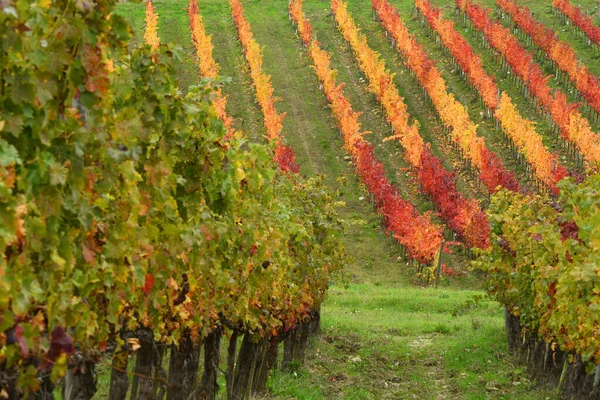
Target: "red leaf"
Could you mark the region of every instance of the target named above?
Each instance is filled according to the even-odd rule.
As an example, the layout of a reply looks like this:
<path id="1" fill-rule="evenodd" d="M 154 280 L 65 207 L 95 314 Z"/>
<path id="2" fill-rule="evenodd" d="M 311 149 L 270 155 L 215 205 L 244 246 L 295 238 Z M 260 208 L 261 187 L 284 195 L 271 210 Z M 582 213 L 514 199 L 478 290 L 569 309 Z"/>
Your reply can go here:
<path id="1" fill-rule="evenodd" d="M 571 221 L 567 222 L 566 222 L 561 225 L 561 239 L 562 241 L 566 241 L 568 239 L 578 240 L 578 230 L 579 230 L 578 226 L 575 222 Z"/>
<path id="2" fill-rule="evenodd" d="M 278 165 L 280 169 L 285 172 L 298 173 L 299 171 L 299 167 L 295 161 L 295 153 L 291 147 L 279 144 L 275 149 L 275 153 L 274 160 Z"/>
<path id="3" fill-rule="evenodd" d="M 40 363 L 39 369 L 43 371 L 50 371 L 56 359 L 62 354 L 70 354 L 74 353 L 73 339 L 69 336 L 61 326 L 56 326 L 53 330 L 51 334 L 50 348 L 41 364 Z"/>
<path id="4" fill-rule="evenodd" d="M 213 240 L 215 238 L 212 232 L 209 231 L 205 225 L 201 225 L 203 226 L 200 226 L 200 232 L 204 235 L 206 240 L 209 241 Z"/>
<path id="5" fill-rule="evenodd" d="M 108 72 L 106 69 L 105 63 L 102 62 L 101 53 L 99 46 L 92 47 L 88 45 L 85 45 L 82 50 L 82 63 L 84 68 L 88 74 L 85 84 L 87 90 L 91 92 L 99 91 L 102 95 L 106 92 L 110 83 L 108 76 Z"/>
<path id="6" fill-rule="evenodd" d="M 448 268 L 446 264 L 442 264 L 441 269 L 442 269 L 442 273 L 448 276 L 457 276 L 458 274 L 458 272 L 453 269 L 449 267 Z"/>
<path id="7" fill-rule="evenodd" d="M 23 331 L 23 327 L 18 325 L 17 325 L 14 332 L 15 334 L 16 340 L 20 347 L 24 358 L 28 357 L 28 348 L 25 340 L 23 336 L 22 337 Z"/>
<path id="8" fill-rule="evenodd" d="M 83 257 L 87 263 L 88 262 L 91 266 L 95 266 L 95 255 L 93 250 L 89 248 L 85 243 L 83 246 L 82 253 Z"/>
<path id="9" fill-rule="evenodd" d="M 151 290 L 155 282 L 155 278 L 154 277 L 152 274 L 146 274 L 145 277 L 145 281 L 143 290 L 145 294 L 148 294 Z"/>

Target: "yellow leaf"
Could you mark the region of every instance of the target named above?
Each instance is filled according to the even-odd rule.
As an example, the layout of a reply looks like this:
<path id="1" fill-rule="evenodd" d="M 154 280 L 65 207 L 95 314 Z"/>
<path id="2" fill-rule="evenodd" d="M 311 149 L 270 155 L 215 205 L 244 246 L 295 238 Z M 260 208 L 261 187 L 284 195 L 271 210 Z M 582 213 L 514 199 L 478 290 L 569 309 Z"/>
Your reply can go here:
<path id="1" fill-rule="evenodd" d="M 31 323 L 33 327 L 38 329 L 40 333 L 41 332 L 45 329 L 44 315 L 40 310 L 32 320 Z"/>
<path id="2" fill-rule="evenodd" d="M 58 357 L 55 362 L 52 370 L 50 378 L 52 382 L 56 382 L 57 381 L 64 376 L 67 370 L 67 355 L 63 353 L 58 356 Z"/>
<path id="3" fill-rule="evenodd" d="M 243 169 L 239 168 L 238 168 L 236 172 L 236 177 L 238 181 L 242 181 L 245 177 L 245 173 Z"/>

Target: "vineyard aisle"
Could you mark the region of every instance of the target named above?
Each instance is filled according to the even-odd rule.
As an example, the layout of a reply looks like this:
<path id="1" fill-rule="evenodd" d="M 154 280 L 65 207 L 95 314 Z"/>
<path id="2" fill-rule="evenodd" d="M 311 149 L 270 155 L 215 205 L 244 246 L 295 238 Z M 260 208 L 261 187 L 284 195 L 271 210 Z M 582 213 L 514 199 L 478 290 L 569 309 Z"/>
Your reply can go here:
<path id="1" fill-rule="evenodd" d="M 386 236 L 366 191 L 361 187 L 343 148 L 343 143 L 308 57 L 288 16 L 288 0 L 255 0 L 242 2 L 256 40 L 264 49 L 264 70 L 271 78 L 275 95 L 281 98 L 275 105 L 279 112 L 286 112 L 283 131 L 287 142 L 294 150 L 303 175 L 323 174 L 329 187 L 339 191 L 347 206 L 342 215 L 352 223 L 343 240 L 347 251 L 354 258 L 345 271 L 347 283 L 337 282 L 329 289 L 329 296 L 322 308 L 322 333 L 313 340 L 307 353 L 305 364 L 288 373 L 276 371 L 269 381 L 270 399 L 387 399 L 481 399 L 485 398 L 536 399 L 554 398 L 552 392 L 534 386 L 526 370 L 508 352 L 504 327 L 504 311 L 500 305 L 483 297 L 483 292 L 475 289 L 483 278 L 475 276 L 445 278 L 440 289 L 418 287 L 409 282 L 413 272 L 406 264 L 392 238 Z M 222 90 L 228 97 L 228 111 L 237 127 L 250 133 L 250 140 L 265 140 L 260 110 L 254 99 L 250 78 L 230 15 L 229 2 L 222 0 L 198 0 L 199 8 L 215 47 L 212 54 L 220 66 L 220 75 L 232 79 Z M 363 112 L 363 129 L 375 131 L 365 138 L 375 144 L 377 157 L 385 164 L 389 179 L 398 186 L 410 188 L 408 195 L 423 212 L 431 208 L 431 204 L 421 196 L 401 168 L 406 167 L 396 142 L 380 144 L 390 133 L 382 112 L 366 89 L 347 48 L 343 56 L 334 55 L 332 66 L 340 70 L 340 81 L 347 83 L 349 95 L 357 112 Z M 186 0 L 155 0 L 161 41 L 175 43 L 183 48 L 181 65 L 178 71 L 184 89 L 198 79 L 197 65 L 189 31 Z M 337 31 L 330 15 L 329 1 L 307 0 L 303 8 L 325 50 L 336 52 L 344 44 L 340 36 L 328 36 Z M 423 119 L 423 129 L 429 138 L 435 128 L 431 109 L 418 110 L 417 98 L 422 94 L 403 91 L 418 90 L 414 84 L 401 89 L 415 115 Z M 120 2 L 117 9 L 134 27 L 137 35 L 143 34 L 143 4 Z M 361 0 L 350 0 L 351 9 L 358 21 L 370 21 L 366 30 L 382 32 Z M 105 364 L 95 399 L 105 399 L 111 366 Z M 465 271 L 467 261 L 460 256 L 444 254 L 444 263 Z M 470 181 L 459 176 L 462 190 L 479 194 Z M 412 6 L 411 2 L 400 10 L 408 21 Z M 442 154 L 443 141 L 434 140 L 435 152 Z M 219 397 L 225 394 L 224 382 L 220 382 Z M 411 80 L 407 75 L 396 78 L 402 82 Z M 400 72 L 403 68 L 394 65 L 392 70 Z M 381 49 L 386 43 L 380 37 Z"/>

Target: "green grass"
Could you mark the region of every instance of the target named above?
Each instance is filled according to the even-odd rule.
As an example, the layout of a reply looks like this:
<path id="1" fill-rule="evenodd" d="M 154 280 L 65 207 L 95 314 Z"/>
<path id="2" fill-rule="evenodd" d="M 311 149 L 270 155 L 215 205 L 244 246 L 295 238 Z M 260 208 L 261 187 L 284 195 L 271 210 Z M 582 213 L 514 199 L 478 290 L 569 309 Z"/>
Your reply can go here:
<path id="1" fill-rule="evenodd" d="M 424 289 L 412 287 L 391 287 L 387 285 L 355 284 L 346 289 L 336 287 L 331 289 L 329 300 L 323 309 L 323 333 L 313 341 L 306 363 L 294 373 L 276 373 L 271 379 L 271 392 L 279 398 L 322 399 L 338 398 L 409 399 L 417 397 L 428 399 L 483 399 L 487 398 L 526 399 L 554 398 L 551 391 L 537 387 L 527 379 L 527 373 L 507 354 L 503 326 L 502 311 L 498 304 L 489 300 L 482 300 L 470 308 L 466 307 L 455 318 L 451 315 L 480 292 L 454 289 Z"/>
<path id="2" fill-rule="evenodd" d="M 341 215 L 352 223 L 343 239 L 351 260 L 346 269 L 347 285 L 333 284 L 322 310 L 322 334 L 312 339 L 305 364 L 288 373 L 277 371 L 270 377 L 268 398 L 277 399 L 554 399 L 553 390 L 529 382 L 527 371 L 508 353 L 504 329 L 504 312 L 499 304 L 482 296 L 479 283 L 485 278 L 474 272 L 453 279 L 444 278 L 440 289 L 412 286 L 414 272 L 407 265 L 394 241 L 386 235 L 364 189 L 359 183 L 342 147 L 343 143 L 304 50 L 287 16 L 287 0 L 245 0 L 244 7 L 256 39 L 264 48 L 264 69 L 271 77 L 280 112 L 286 112 L 283 134 L 295 151 L 303 175 L 323 174 L 331 190 L 339 191 L 347 206 Z M 399 143 L 382 141 L 390 132 L 384 116 L 356 64 L 350 50 L 331 20 L 328 0 L 305 0 L 304 9 L 323 48 L 333 53 L 332 63 L 355 110 L 363 113 L 361 120 L 364 129 L 374 132 L 366 138 L 375 145 L 375 155 L 384 163 L 388 177 L 422 212 L 433 209 L 431 203 L 421 195 L 404 162 Z M 382 55 L 413 117 L 420 122 L 422 135 L 447 167 L 456 171 L 458 187 L 469 196 L 481 200 L 486 197 L 480 183 L 470 178 L 444 138 L 432 106 L 423 99 L 422 91 L 384 35 L 383 29 L 372 19 L 370 3 L 365 0 L 350 0 L 350 10 L 374 49 Z M 231 78 L 223 90 L 229 97 L 228 110 L 236 125 L 247 133 L 251 140 L 264 141 L 264 130 L 240 44 L 225 0 L 199 0 L 200 10 L 215 47 L 214 56 L 221 68 L 221 76 Z M 448 59 L 416 19 L 411 1 L 393 0 L 407 24 L 440 68 L 451 92 L 468 107 L 470 114 L 490 148 L 498 152 L 509 168 L 521 173 L 488 120 L 481 118 L 476 93 L 450 70 Z M 163 42 L 173 42 L 180 46 L 182 59 L 177 71 L 183 90 L 198 81 L 197 60 L 190 41 L 185 0 L 154 0 L 159 17 L 159 34 Z M 473 32 L 465 32 L 467 39 L 483 58 L 485 69 L 496 74 L 501 90 L 506 90 L 527 118 L 538 120 L 538 127 L 547 145 L 559 151 L 558 140 L 546 133 L 548 126 L 519 92 L 517 85 L 499 74 L 497 66 L 480 46 Z M 121 2 L 117 10 L 132 23 L 136 36 L 143 34 L 143 5 Z M 548 12 L 548 5 L 524 0 L 544 22 L 556 27 L 560 22 Z M 582 53 L 584 61 L 595 62 L 591 50 L 566 29 L 562 34 Z M 461 254 L 444 255 L 444 262 L 462 271 L 468 271 L 468 263 Z M 456 19 L 458 28 L 463 29 L 453 11 L 453 0 L 436 0 L 448 17 Z M 101 363 L 100 385 L 106 390 L 110 365 Z M 105 398 L 105 390 L 96 397 Z"/>

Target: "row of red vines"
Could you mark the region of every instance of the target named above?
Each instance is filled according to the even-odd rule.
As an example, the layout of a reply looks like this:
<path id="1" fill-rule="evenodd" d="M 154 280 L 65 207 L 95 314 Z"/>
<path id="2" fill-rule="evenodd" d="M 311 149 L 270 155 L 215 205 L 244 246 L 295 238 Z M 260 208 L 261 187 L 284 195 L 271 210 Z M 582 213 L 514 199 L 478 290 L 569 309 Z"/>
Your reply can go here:
<path id="1" fill-rule="evenodd" d="M 498 188 L 505 188 L 515 191 L 519 190 L 519 185 L 511 172 L 507 171 L 496 154 L 490 152 L 482 138 L 477 136 L 477 126 L 471 120 L 465 107 L 455 99 L 454 95 L 449 93 L 445 81 L 423 47 L 419 44 L 414 36 L 409 33 L 407 28 L 394 8 L 385 0 L 373 0 L 372 5 L 377 14 L 382 25 L 395 41 L 395 46 L 402 55 L 408 67 L 413 71 L 422 87 L 427 91 L 444 125 L 451 129 L 451 136 L 474 166 L 478 169 L 480 178 L 490 192 L 494 192 Z"/>
<path id="2" fill-rule="evenodd" d="M 566 42 L 559 40 L 555 32 L 533 18 L 530 11 L 527 7 L 521 7 L 511 0 L 496 0 L 496 4 L 509 14 L 513 20 L 526 34 L 530 36 L 534 43 L 544 50 L 549 58 L 553 61 L 558 68 L 567 74 L 577 89 L 596 112 L 600 114 L 600 79 L 589 72 L 588 68 L 579 61 L 573 48 Z"/>
<path id="3" fill-rule="evenodd" d="M 597 45 L 600 45 L 600 27 L 594 25 L 592 18 L 588 15 L 582 12 L 580 8 L 570 3 L 569 0 L 552 0 L 552 4 L 555 9 L 559 11 L 562 15 L 567 17 L 586 35 L 589 40 Z"/>
<path id="4" fill-rule="evenodd" d="M 428 215 L 420 215 L 411 203 L 401 198 L 398 190 L 386 179 L 383 165 L 376 159 L 373 153 L 373 145 L 362 138 L 367 132 L 362 131 L 358 120 L 360 113 L 355 112 L 343 92 L 344 85 L 336 82 L 337 71 L 330 69 L 330 55 L 325 51 L 321 49 L 319 43 L 312 38 L 312 28 L 302 11 L 302 0 L 291 0 L 289 7 L 290 15 L 296 24 L 301 38 L 314 64 L 314 68 L 328 102 L 338 124 L 345 143 L 344 149 L 351 155 L 357 174 L 373 196 L 377 207 L 384 218 L 387 229 L 400 244 L 405 247 L 411 257 L 423 263 L 431 263 L 442 242 L 442 228 L 433 223 Z"/>
<path id="5" fill-rule="evenodd" d="M 230 4 L 232 11 L 233 20 L 236 27 L 239 39 L 244 49 L 244 54 L 249 67 L 255 90 L 257 100 L 262 110 L 268 140 L 275 143 L 275 160 L 283 171 L 298 172 L 299 168 L 295 161 L 295 155 L 292 149 L 283 143 L 283 138 L 281 133 L 282 127 L 282 122 L 285 114 L 279 114 L 274 105 L 276 99 L 273 95 L 274 90 L 271 84 L 269 76 L 264 73 L 262 66 L 262 52 L 258 44 L 254 38 L 249 24 L 244 15 L 243 6 L 239 0 L 230 0 Z"/>
<path id="6" fill-rule="evenodd" d="M 481 59 L 458 31 L 454 27 L 454 23 L 444 18 L 440 9 L 434 6 L 427 0 L 415 0 L 416 7 L 432 29 L 437 33 L 445 46 L 450 52 L 467 76 L 469 81 L 477 90 L 489 110 L 494 110 L 494 115 L 500 123 L 506 134 L 510 138 L 532 167 L 537 178 L 549 187 L 553 193 L 558 193 L 556 183 L 568 175 L 565 167 L 561 165 L 556 154 L 551 153 L 544 145 L 541 136 L 536 132 L 534 122 L 523 118 L 509 96 L 505 91 L 498 97 L 500 92 L 493 77 L 484 70 Z M 387 4 L 387 0 L 382 0 L 381 3 Z"/>
<path id="7" fill-rule="evenodd" d="M 188 10 L 192 39 L 199 62 L 199 68 L 201 76 L 217 80 L 219 77 L 219 68 L 212 55 L 212 51 L 214 47 L 212 43 L 211 38 L 206 32 L 199 10 L 197 0 L 190 0 Z M 217 88 L 215 94 L 215 98 L 213 102 L 217 115 L 228 130 L 228 136 L 232 136 L 235 132 L 232 118 L 226 113 L 227 99 L 223 94 L 221 88 Z"/>
<path id="8" fill-rule="evenodd" d="M 548 112 L 564 138 L 574 144 L 587 162 L 589 167 L 596 169 L 600 166 L 600 135 L 593 133 L 588 122 L 577 110 L 578 105 L 569 103 L 564 92 L 558 89 L 552 94 L 548 82 L 550 76 L 545 75 L 540 66 L 534 60 L 533 55 L 524 48 L 508 29 L 490 18 L 491 10 L 473 3 L 469 0 L 455 0 L 460 10 L 468 16 L 474 27 L 484 35 L 491 47 L 501 54 L 513 71 L 524 83 L 543 109 Z"/>
<path id="9" fill-rule="evenodd" d="M 365 36 L 360 33 L 347 9 L 347 4 L 340 0 L 332 0 L 331 8 L 338 26 L 344 37 L 350 44 L 360 67 L 369 81 L 369 90 L 374 94 L 385 110 L 387 119 L 394 129 L 396 134 L 393 138 L 399 140 L 405 150 L 405 159 L 415 168 L 422 191 L 431 198 L 436 205 L 441 216 L 452 230 L 458 233 L 471 247 L 487 248 L 489 244 L 489 226 L 485 214 L 480 208 L 476 200 L 468 200 L 458 192 L 453 174 L 446 170 L 439 159 L 433 155 L 420 136 L 418 122 L 409 123 L 409 115 L 406 110 L 406 106 L 393 82 L 393 78 L 386 69 L 384 61 L 369 47 Z"/>

